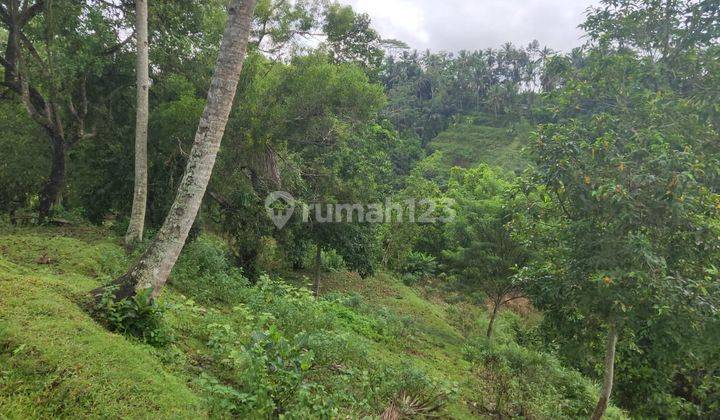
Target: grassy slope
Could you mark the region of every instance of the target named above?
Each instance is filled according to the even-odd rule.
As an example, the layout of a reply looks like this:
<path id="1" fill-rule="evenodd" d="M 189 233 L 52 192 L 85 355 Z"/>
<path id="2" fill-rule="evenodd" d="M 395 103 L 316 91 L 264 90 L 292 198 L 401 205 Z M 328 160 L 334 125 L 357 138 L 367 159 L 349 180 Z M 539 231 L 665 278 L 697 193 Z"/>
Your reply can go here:
<path id="1" fill-rule="evenodd" d="M 105 241 L 98 242 L 97 237 L 89 232 L 80 239 L 43 234 L 0 235 L 0 382 L 0 417 L 15 418 L 81 417 L 184 418 L 203 416 L 200 400 L 189 390 L 182 379 L 167 373 L 149 347 L 108 332 L 92 320 L 76 303 L 83 293 L 99 285 L 99 281 L 118 272 L 118 262 L 124 262 L 120 248 Z M 44 256 L 50 258 L 49 264 L 37 263 Z"/>
<path id="2" fill-rule="evenodd" d="M 99 416 L 141 418 L 154 416 L 187 418 L 206 415 L 199 397 L 187 384 L 188 378 L 172 366 L 164 365 L 153 348 L 105 330 L 94 322 L 78 305 L 84 294 L 120 272 L 128 262 L 119 246 L 96 231 L 58 230 L 37 230 L 0 234 L 0 329 L 0 417 L 33 418 L 52 416 Z M 418 342 L 427 344 L 411 352 L 406 346 L 395 343 L 371 343 L 372 356 L 391 364 L 407 362 L 408 357 L 440 373 L 448 380 L 458 380 L 467 367 L 460 354 L 462 336 L 442 319 L 442 309 L 420 298 L 410 289 L 385 277 L 377 278 L 362 286 L 358 281 L 344 282 L 355 277 L 337 276 L 335 290 L 362 289 L 365 295 L 377 304 L 415 318 L 423 333 Z M 463 404 L 454 402 L 448 409 L 453 417 L 467 417 L 471 414 Z M 179 344 L 191 353 L 203 345 L 189 342 Z M 181 299 L 170 290 L 165 299 L 172 301 Z M 45 256 L 50 259 L 48 264 L 42 263 Z"/>
<path id="3" fill-rule="evenodd" d="M 501 167 L 509 171 L 522 171 L 527 165 L 527 161 L 522 155 L 521 149 L 527 143 L 532 127 L 527 123 L 515 124 L 509 127 L 499 127 L 487 124 L 488 122 L 481 118 L 467 118 L 461 122 L 455 124 L 437 136 L 430 144 L 432 150 L 442 152 L 444 157 L 444 163 L 449 167 L 456 166 L 468 168 L 483 163 Z"/>
<path id="4" fill-rule="evenodd" d="M 444 304 L 431 302 L 420 297 L 414 289 L 404 285 L 388 275 L 382 274 L 372 278 L 361 280 L 356 276 L 344 274 L 336 274 L 324 280 L 323 288 L 327 292 L 358 293 L 376 309 L 385 308 L 400 316 L 406 317 L 412 321 L 414 333 L 411 339 L 401 342 L 375 346 L 376 357 L 397 363 L 408 360 L 431 371 L 438 373 L 444 380 L 457 383 L 460 387 L 458 400 L 449 403 L 448 412 L 455 418 L 471 417 L 471 414 L 466 403 L 472 398 L 472 385 L 467 377 L 471 365 L 462 358 L 463 335 L 448 322 Z"/>
<path id="5" fill-rule="evenodd" d="M 178 342 L 174 349 L 183 355 L 178 358 L 105 330 L 94 322 L 77 304 L 85 293 L 122 271 L 129 262 L 114 238 L 104 238 L 105 232 L 90 230 L 43 230 L 0 233 L 0 418 L 66 417 L 193 418 L 208 416 L 208 405 L 194 378 L 208 367 L 203 355 L 206 350 L 204 322 L 239 322 L 227 308 L 208 309 L 212 320 L 206 320 L 181 312 L 173 312 L 167 321 L 177 330 Z M 325 279 L 323 291 L 360 295 L 366 311 L 388 312 L 408 319 L 411 332 L 398 340 L 374 340 L 355 334 L 356 339 L 369 343 L 368 360 L 389 365 L 411 363 L 424 368 L 443 379 L 457 384 L 458 392 L 446 408 L 445 416 L 456 418 L 472 417 L 472 405 L 482 387 L 470 364 L 463 357 L 464 336 L 467 330 L 482 331 L 486 322 L 482 309 L 471 307 L 458 308 L 430 295 L 424 296 L 420 289 L 407 287 L 390 276 L 382 275 L 365 280 L 346 274 L 334 274 Z M 517 315 L 507 312 L 500 318 L 498 328 L 499 338 L 506 334 L 503 326 Z M 169 302 L 181 302 L 185 299 L 169 288 L 164 297 Z"/>

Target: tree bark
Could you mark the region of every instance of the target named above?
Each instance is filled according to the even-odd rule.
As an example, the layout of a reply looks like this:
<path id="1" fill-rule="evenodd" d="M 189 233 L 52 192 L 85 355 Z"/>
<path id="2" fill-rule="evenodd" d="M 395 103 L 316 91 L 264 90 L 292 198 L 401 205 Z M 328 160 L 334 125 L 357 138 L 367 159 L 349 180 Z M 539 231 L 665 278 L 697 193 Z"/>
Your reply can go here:
<path id="1" fill-rule="evenodd" d="M 24 27 L 36 17 L 44 13 L 51 13 L 52 2 L 36 1 L 33 5 L 28 1 L 13 0 L 5 2 L 5 11 L 0 18 L 2 25 L 7 31 L 5 54 L 0 64 L 4 69 L 4 78 L 0 83 L 18 95 L 30 116 L 48 135 L 52 155 L 50 175 L 39 193 L 38 219 L 42 223 L 50 214 L 53 206 L 60 202 L 66 177 L 66 152 L 81 140 L 92 137 L 97 133 L 94 128 L 91 133 L 84 132 L 88 109 L 86 85 L 86 73 L 79 81 L 82 100 L 80 108 L 75 108 L 72 99 L 74 95 L 67 90 L 63 96 L 58 90 L 59 86 L 73 86 L 74 82 L 67 83 L 56 80 L 60 75 L 55 70 L 51 45 L 54 35 L 49 32 L 45 34 L 45 47 L 49 53 L 45 56 L 41 56 L 33 44 L 22 32 Z M 33 85 L 30 80 L 30 73 L 26 64 L 26 57 L 34 61 L 43 79 L 40 83 Z M 76 121 L 73 133 L 66 133 L 63 121 L 64 114 L 71 115 Z M 39 86 L 43 86 L 49 90 L 47 97 L 41 93 Z M 67 102 L 67 113 L 61 109 L 61 102 Z"/>
<path id="2" fill-rule="evenodd" d="M 66 155 L 64 139 L 57 135 L 51 135 L 52 149 L 51 172 L 41 192 L 38 213 L 39 220 L 44 221 L 50 214 L 52 207 L 58 203 L 60 198 L 65 181 L 66 173 Z"/>
<path id="3" fill-rule="evenodd" d="M 501 300 L 499 301 L 494 301 L 493 311 L 492 311 L 489 322 L 488 327 L 486 334 L 487 338 L 491 338 L 494 330 L 494 325 L 497 315 L 498 312 L 501 305 Z"/>
<path id="4" fill-rule="evenodd" d="M 315 269 L 314 277 L 314 281 L 313 292 L 315 297 L 319 297 L 321 278 L 321 264 L 322 252 L 321 245 L 317 243 L 316 247 L 315 264 L 314 271 Z"/>
<path id="5" fill-rule="evenodd" d="M 148 289 L 152 289 L 151 298 L 157 297 L 165 283 L 184 245 L 200 206 L 208 184 L 232 106 L 244 61 L 251 29 L 252 19 L 257 0 L 233 0 L 228 7 L 228 22 L 223 37 L 214 75 L 212 79 L 203 116 L 200 121 L 187 165 L 174 202 L 164 223 L 153 242 L 134 267 L 113 283 L 116 287 L 115 296 L 120 299 L 131 296 Z M 96 297 L 103 293 L 103 288 L 93 291 Z"/>
<path id="6" fill-rule="evenodd" d="M 135 172 L 133 201 L 131 217 L 125 239 L 125 245 L 130 248 L 134 243 L 142 241 L 144 232 L 144 226 L 147 203 L 148 176 L 147 153 L 149 102 L 149 55 L 148 32 L 148 7 L 147 0 L 136 0 L 136 26 L 137 48 L 136 76 L 137 80 L 136 134 L 135 143 Z"/>
<path id="7" fill-rule="evenodd" d="M 603 417 L 608 405 L 612 390 L 614 378 L 614 368 L 617 340 L 618 342 L 618 337 L 616 321 L 613 320 L 610 325 L 607 339 L 605 360 L 604 367 L 604 380 L 603 385 L 598 403 L 591 417 L 592 420 L 599 420 Z"/>

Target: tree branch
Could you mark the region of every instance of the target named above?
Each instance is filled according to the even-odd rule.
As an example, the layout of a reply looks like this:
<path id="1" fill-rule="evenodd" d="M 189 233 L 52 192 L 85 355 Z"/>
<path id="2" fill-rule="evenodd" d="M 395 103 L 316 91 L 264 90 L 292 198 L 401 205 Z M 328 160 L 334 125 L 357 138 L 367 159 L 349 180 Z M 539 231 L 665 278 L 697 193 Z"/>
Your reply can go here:
<path id="1" fill-rule="evenodd" d="M 45 0 L 38 0 L 36 3 L 26 9 L 21 15 L 18 23 L 18 27 L 21 28 L 36 16 L 42 11 L 44 10 L 45 6 Z"/>
<path id="2" fill-rule="evenodd" d="M 126 39 L 111 47 L 110 47 L 102 52 L 102 55 L 105 56 L 111 55 L 118 51 L 126 45 L 134 38 L 136 33 L 134 29 L 133 31 Z"/>
<path id="3" fill-rule="evenodd" d="M 80 91 L 81 105 L 79 111 L 75 106 L 71 97 L 68 101 L 68 107 L 70 112 L 77 122 L 77 134 L 70 140 L 68 147 L 72 147 L 78 142 L 82 140 L 92 138 L 97 135 L 97 124 L 94 125 L 91 132 L 87 133 L 85 130 L 86 118 L 88 114 L 88 105 L 89 103 L 87 95 L 87 73 L 84 73 L 80 86 Z"/>
<path id="4" fill-rule="evenodd" d="M 29 51 L 31 55 L 37 62 L 43 72 L 48 77 L 48 70 L 46 64 L 41 56 L 37 50 L 32 43 L 22 31 L 18 31 L 18 34 L 21 41 Z"/>
<path id="5" fill-rule="evenodd" d="M 514 300 L 515 300 L 525 297 L 522 295 L 515 295 L 517 296 L 513 296 L 505 300 L 500 304 L 503 305 L 504 305 Z"/>
<path id="6" fill-rule="evenodd" d="M 55 128 L 49 116 L 49 104 L 43 99 L 45 106 L 45 115 L 41 114 L 34 105 L 33 102 L 29 85 L 27 81 L 24 77 L 20 76 L 19 89 L 20 87 L 20 94 L 22 101 L 31 117 L 39 124 L 50 132 L 55 132 Z"/>

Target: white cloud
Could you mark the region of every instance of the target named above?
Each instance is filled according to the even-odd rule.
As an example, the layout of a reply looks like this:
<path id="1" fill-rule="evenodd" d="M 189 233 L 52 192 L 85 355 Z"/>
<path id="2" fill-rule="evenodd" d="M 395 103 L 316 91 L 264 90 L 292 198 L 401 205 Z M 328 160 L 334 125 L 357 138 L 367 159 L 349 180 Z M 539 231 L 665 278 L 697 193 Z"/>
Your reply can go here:
<path id="1" fill-rule="evenodd" d="M 567 51 L 581 44 L 582 31 L 576 27 L 584 21 L 585 10 L 600 0 L 341 0 L 346 4 L 350 4 L 357 10 L 368 13 L 373 20 L 374 25 L 384 37 L 403 40 L 415 48 L 441 50 L 479 49 L 498 46 L 507 41 L 523 45 L 535 39 L 552 48 Z"/>
<path id="2" fill-rule="evenodd" d="M 391 38 L 416 41 L 422 43 L 428 43 L 430 40 L 430 35 L 425 29 L 426 22 L 423 9 L 410 0 L 348 0 L 354 9 L 360 12 L 367 13 L 371 16 L 374 26 L 380 31 L 382 36 L 386 38 Z"/>

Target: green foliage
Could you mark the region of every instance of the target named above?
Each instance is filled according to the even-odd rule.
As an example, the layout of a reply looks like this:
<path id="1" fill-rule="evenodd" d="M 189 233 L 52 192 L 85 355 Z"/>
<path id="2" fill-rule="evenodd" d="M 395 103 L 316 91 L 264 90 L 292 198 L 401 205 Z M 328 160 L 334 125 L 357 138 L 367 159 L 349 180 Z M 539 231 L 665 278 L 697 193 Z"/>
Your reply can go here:
<path id="1" fill-rule="evenodd" d="M 592 412 L 596 399 L 595 391 L 591 383 L 577 372 L 562 367 L 558 360 L 549 355 L 526 349 L 514 343 L 503 344 L 481 338 L 467 345 L 464 350 L 466 359 L 473 363 L 474 372 L 482 378 L 483 387 L 479 391 L 482 399 L 478 408 L 480 415 L 489 415 L 501 417 L 566 418 L 579 418 L 588 417 Z M 607 414 L 607 418 L 623 418 L 619 411 L 611 409 Z"/>
<path id="2" fill-rule="evenodd" d="M 521 149 L 528 143 L 532 126 L 527 123 L 518 123 L 505 127 L 495 127 L 488 125 L 483 121 L 481 116 L 465 118 L 461 121 L 453 124 L 433 139 L 429 145 L 431 149 L 442 153 L 442 164 L 448 168 L 455 166 L 470 168 L 483 164 L 501 168 L 507 171 L 523 171 L 529 163 L 527 158 L 522 154 Z"/>
<path id="3" fill-rule="evenodd" d="M 4 213 L 10 213 L 29 207 L 33 204 L 33 199 L 41 188 L 48 167 L 49 155 L 45 147 L 40 133 L 32 127 L 32 122 L 18 103 L 2 101 L 0 105 L 0 118 L 3 122 L 0 131 L 0 136 L 3 140 L 0 144 L 0 154 L 3 158 L 0 164 L 0 210 Z"/>
<path id="4" fill-rule="evenodd" d="M 410 287 L 419 281 L 437 274 L 438 265 L 435 257 L 424 253 L 411 251 L 406 257 L 403 265 L 401 268 L 402 278 L 404 283 Z"/>
<path id="5" fill-rule="evenodd" d="M 99 321 L 119 335 L 99 327 L 75 304 L 89 291 L 124 272 L 129 260 L 108 232 L 84 228 L 17 228 L 13 221 L 31 221 L 50 164 L 46 132 L 61 122 L 68 170 L 54 214 L 80 227 L 86 218 L 123 234 L 132 196 L 134 116 L 132 14 L 125 10 L 132 2 L 54 0 L 25 12 L 39 12 L 22 29 L 21 55 L 13 54 L 8 19 L 0 19 L 0 41 L 7 51 L 0 72 L 0 230 L 0 273 L 0 417 L 209 417 L 362 418 L 404 416 L 587 417 L 597 395 L 590 382 L 562 363 L 597 381 L 602 375 L 602 342 L 609 324 L 620 329 L 613 401 L 640 417 L 719 417 L 719 365 L 720 149 L 719 5 L 712 1 L 603 0 L 588 11 L 586 46 L 560 56 L 537 44 L 453 53 L 411 52 L 401 42 L 382 39 L 366 15 L 330 1 L 259 0 L 255 15 L 252 41 L 216 167 L 194 231 L 207 230 L 186 245 L 159 304 L 144 294 L 117 302 L 106 292 L 95 309 Z M 186 2 L 159 0 L 150 3 L 152 64 L 148 218 L 149 232 L 163 222 L 190 152 L 226 17 L 226 1 Z M 262 203 L 269 192 L 283 189 L 302 203 L 367 203 L 426 198 L 437 205 L 431 216 L 456 218 L 432 224 L 305 224 L 295 218 L 281 231 L 270 223 Z M 533 300 L 498 314 L 496 341 L 477 340 L 489 322 L 486 298 L 498 307 L 523 292 Z M 278 279 L 279 274 L 301 285 L 317 249 L 321 249 L 322 297 Z M 36 109 L 57 114 L 45 121 L 31 118 L 19 99 L 17 69 L 25 71 Z M 318 46 L 298 38 L 319 32 L 325 36 Z M 13 70 L 15 56 L 26 61 Z M 96 130 L 94 140 L 79 137 Z M 512 178 L 526 168 L 522 182 Z"/>
<path id="6" fill-rule="evenodd" d="M 387 346 L 407 337 L 402 331 L 408 328 L 407 320 L 390 311 L 376 311 L 359 302 L 357 298 L 334 297 L 317 301 L 306 289 L 298 289 L 283 282 L 262 277 L 256 286 L 247 288 L 244 293 L 244 303 L 236 306 L 229 313 L 199 307 L 189 300 L 172 306 L 171 316 L 180 334 L 190 334 L 206 344 L 198 350 L 212 361 L 198 381 L 198 386 L 207 397 L 211 413 L 218 416 L 249 416 L 282 415 L 289 418 L 303 418 L 349 412 L 363 414 L 380 412 L 382 407 L 403 390 L 419 395 L 437 396 L 442 402 L 450 392 L 447 386 L 429 377 L 427 372 L 412 365 L 397 366 L 384 360 L 371 360 L 376 351 L 370 343 L 375 342 Z"/>
<path id="7" fill-rule="evenodd" d="M 338 291 L 316 300 L 310 292 L 264 276 L 254 285 L 236 286 L 232 302 L 209 300 L 200 305 L 168 287 L 160 299 L 163 326 L 172 331 L 175 340 L 163 347 L 153 348 L 137 340 L 110 333 L 96 323 L 72 300 L 99 286 L 100 282 L 118 274 L 128 262 L 121 248 L 104 238 L 106 232 L 83 228 L 49 231 L 45 228 L 39 232 L 0 236 L 0 244 L 7 245 L 7 252 L 0 247 L 0 290 L 7 298 L 0 301 L 0 316 L 7 321 L 0 329 L 0 360 L 2 364 L 0 395 L 3 415 L 26 417 L 39 415 L 146 415 L 149 407 L 156 407 L 159 416 L 182 417 L 279 416 L 301 418 L 346 415 L 354 418 L 379 416 L 390 407 L 421 411 L 427 408 L 440 417 L 470 418 L 468 402 L 479 402 L 475 376 L 467 376 L 470 364 L 462 359 L 463 338 L 445 319 L 445 303 L 427 301 L 392 277 L 384 275 L 363 279 L 343 273 L 330 274 L 326 289 Z M 216 268 L 221 278 L 228 266 L 219 262 L 227 252 L 210 237 L 200 236 L 198 249 L 186 248 L 184 257 L 203 267 L 208 276 Z M 55 252 L 59 260 L 45 267 L 35 262 L 43 250 Z M 500 322 L 506 342 L 515 336 L 512 317 Z M 67 395 L 91 395 L 88 399 L 79 397 L 68 404 Z M 39 398 L 48 403 L 41 406 L 31 403 Z M 57 237 L 60 232 L 72 237 Z"/>
<path id="8" fill-rule="evenodd" d="M 173 339 L 170 332 L 163 322 L 163 314 L 165 309 L 154 300 L 150 298 L 151 288 L 130 298 L 116 299 L 115 294 L 116 288 L 108 287 L 93 306 L 92 311 L 97 320 L 105 325 L 108 329 L 132 336 L 151 345 L 161 347 L 170 343 Z"/>
<path id="9" fill-rule="evenodd" d="M 328 416 L 337 415 L 337 411 L 330 408 L 324 397 L 326 392 L 323 387 L 306 381 L 306 377 L 313 366 L 314 354 L 302 344 L 308 339 L 302 334 L 288 340 L 273 325 L 268 328 L 254 331 L 250 334 L 250 342 L 238 348 L 232 340 L 226 345 L 216 337 L 208 343 L 216 357 L 224 366 L 239 373 L 237 380 L 238 386 L 233 388 L 220 385 L 217 381 L 201 377 L 201 386 L 211 393 L 211 404 L 226 413 L 235 416 L 259 416 L 264 417 L 278 415 L 289 418 L 304 418 L 309 415 Z"/>
<path id="10" fill-rule="evenodd" d="M 584 67 L 555 94 L 557 120 L 541 127 L 531 149 L 537 168 L 533 179 L 536 185 L 530 218 L 517 231 L 541 255 L 526 274 L 533 279 L 533 302 L 546 313 L 544 329 L 568 360 L 588 373 L 595 372 L 595 363 L 600 362 L 599 336 L 610 322 L 620 325 L 619 363 L 616 389 L 625 406 L 654 417 L 665 410 L 647 400 L 675 395 L 673 378 L 696 349 L 691 349 L 692 336 L 707 334 L 703 327 L 718 309 L 713 263 L 719 254 L 716 238 L 718 234 L 717 155 L 715 128 L 704 120 L 704 112 L 671 88 L 656 63 L 627 51 L 613 54 L 598 49 L 589 53 Z M 661 358 L 664 369 L 648 367 L 656 357 Z"/>
<path id="11" fill-rule="evenodd" d="M 405 273 L 413 273 L 428 277 L 433 275 L 436 273 L 438 266 L 435 257 L 421 252 L 410 252 L 407 257 L 404 265 L 401 270 Z"/>
<path id="12" fill-rule="evenodd" d="M 187 244 L 172 272 L 170 283 L 177 291 L 201 303 L 212 303 L 235 304 L 239 302 L 242 296 L 242 290 L 248 285 L 248 281 L 242 274 L 241 270 L 231 265 L 229 258 L 229 252 L 226 245 L 218 238 L 207 235 L 203 235 Z"/>
<path id="13" fill-rule="evenodd" d="M 344 259 L 336 251 L 332 250 L 328 252 L 323 252 L 321 255 L 321 264 L 324 270 L 329 271 L 336 272 L 343 271 L 346 267 Z"/>
<path id="14" fill-rule="evenodd" d="M 523 285 L 516 276 L 517 272 L 529 260 L 529 253 L 522 243 L 512 237 L 512 232 L 508 225 L 511 221 L 514 207 L 510 182 L 488 166 L 482 165 L 470 170 L 454 169 L 449 183 L 448 194 L 456 204 L 457 214 L 455 219 L 450 222 L 448 232 L 448 246 L 443 255 L 450 271 L 458 277 L 461 288 L 481 291 L 491 298 L 497 310 L 505 299 L 522 293 Z"/>
<path id="15" fill-rule="evenodd" d="M 520 120 L 524 117 L 533 120 L 537 105 L 537 94 L 535 89 L 542 78 L 542 66 L 553 53 L 548 47 L 542 48 L 535 40 L 526 47 L 517 47 L 507 42 L 501 48 L 452 53 L 444 52 L 440 53 L 408 51 L 387 58 L 382 73 L 382 79 L 388 92 L 389 104 L 386 114 L 401 133 L 410 132 L 421 138 L 424 145 L 465 115 L 484 114 L 492 116 L 480 125 L 498 125 Z M 466 154 L 457 158 L 465 160 L 477 158 Z M 531 90 L 523 90 L 523 86 L 533 86 Z"/>
<path id="16" fill-rule="evenodd" d="M 327 42 L 334 60 L 338 62 L 350 62 L 359 64 L 370 74 L 376 76 L 384 56 L 383 41 L 380 36 L 370 25 L 369 15 L 355 13 L 351 6 L 342 6 L 338 3 L 331 3 L 325 13 L 325 21 L 323 29 L 327 36 Z"/>

